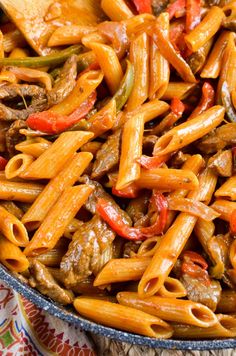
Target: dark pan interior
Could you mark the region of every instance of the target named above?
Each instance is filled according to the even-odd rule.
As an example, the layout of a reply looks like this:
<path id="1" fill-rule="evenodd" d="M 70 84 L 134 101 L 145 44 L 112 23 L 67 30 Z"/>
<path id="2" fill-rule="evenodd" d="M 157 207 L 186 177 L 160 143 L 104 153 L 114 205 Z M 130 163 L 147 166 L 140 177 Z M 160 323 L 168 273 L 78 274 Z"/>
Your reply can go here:
<path id="1" fill-rule="evenodd" d="M 231 348 L 236 348 L 236 339 L 228 339 L 188 341 L 174 340 L 170 339 L 166 340 L 155 339 L 121 331 L 100 325 L 83 318 L 45 297 L 34 289 L 19 281 L 17 277 L 13 276 L 5 267 L 0 264 L 0 278 L 16 291 L 30 301 L 51 314 L 59 318 L 77 326 L 86 331 L 89 331 L 96 334 L 100 334 L 119 341 L 146 346 L 154 348 L 185 350 L 211 350 Z"/>

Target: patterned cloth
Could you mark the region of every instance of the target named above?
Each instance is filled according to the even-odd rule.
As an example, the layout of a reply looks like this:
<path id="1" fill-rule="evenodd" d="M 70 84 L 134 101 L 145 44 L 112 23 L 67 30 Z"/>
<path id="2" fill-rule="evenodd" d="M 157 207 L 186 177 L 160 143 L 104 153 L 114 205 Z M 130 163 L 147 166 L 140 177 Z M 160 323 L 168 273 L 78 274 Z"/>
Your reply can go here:
<path id="1" fill-rule="evenodd" d="M 50 315 L 7 287 L 3 282 L 0 282 L 0 356 L 63 356 L 95 356 L 92 346 L 84 332 L 76 327 L 65 322 Z"/>

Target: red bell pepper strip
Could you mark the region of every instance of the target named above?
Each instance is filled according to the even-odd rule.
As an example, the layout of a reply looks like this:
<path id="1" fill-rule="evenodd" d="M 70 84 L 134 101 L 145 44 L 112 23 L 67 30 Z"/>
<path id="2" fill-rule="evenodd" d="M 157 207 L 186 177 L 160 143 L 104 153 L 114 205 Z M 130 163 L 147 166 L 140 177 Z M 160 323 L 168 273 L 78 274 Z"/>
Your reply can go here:
<path id="1" fill-rule="evenodd" d="M 128 187 L 121 190 L 117 190 L 114 185 L 112 188 L 112 194 L 118 196 L 118 197 L 129 198 L 134 198 L 138 197 L 140 190 L 136 185 L 132 184 L 128 186 Z"/>
<path id="2" fill-rule="evenodd" d="M 210 83 L 206 82 L 205 82 L 202 87 L 202 96 L 199 104 L 188 118 L 188 120 L 192 119 L 207 110 L 214 105 L 214 103 L 215 93 L 213 88 Z"/>
<path id="3" fill-rule="evenodd" d="M 230 230 L 233 235 L 236 235 L 236 210 L 233 210 L 233 211 L 230 217 Z"/>
<path id="4" fill-rule="evenodd" d="M 93 107 L 96 100 L 96 92 L 93 92 L 74 112 L 67 116 L 60 115 L 49 110 L 37 113 L 31 114 L 26 121 L 27 124 L 31 129 L 36 130 L 50 134 L 57 134 L 62 132 L 66 130 L 73 125 L 82 119 Z"/>
<path id="5" fill-rule="evenodd" d="M 184 10 L 185 6 L 186 5 L 185 0 L 176 0 L 175 2 L 171 4 L 167 7 L 167 11 L 169 14 L 169 19 L 171 20 L 176 14 L 177 13 L 180 11 L 182 12 Z"/>
<path id="6" fill-rule="evenodd" d="M 132 0 L 135 6 L 137 11 L 139 14 L 148 13 L 152 14 L 152 11 L 151 0 Z"/>
<path id="7" fill-rule="evenodd" d="M 186 0 L 186 33 L 188 33 L 194 29 L 201 21 L 201 0 Z"/>
<path id="8" fill-rule="evenodd" d="M 111 202 L 101 198 L 99 198 L 96 207 L 97 212 L 99 213 L 102 218 L 118 235 L 127 239 L 136 241 L 137 240 L 142 240 L 143 238 L 141 231 L 139 229 L 130 227 L 124 223 L 122 219 L 120 214 L 114 208 Z"/>
<path id="9" fill-rule="evenodd" d="M 159 211 L 159 215 L 157 219 L 154 224 L 148 227 L 142 227 L 141 229 L 142 235 L 146 237 L 150 237 L 154 235 L 157 235 L 162 234 L 166 225 L 168 214 L 168 203 L 166 198 L 160 193 L 154 191 L 153 195 L 151 199 L 153 204 L 157 211 Z"/>
<path id="10" fill-rule="evenodd" d="M 151 157 L 144 155 L 141 156 L 137 161 L 143 168 L 148 169 L 154 169 L 159 167 L 167 161 L 170 157 L 170 155 L 168 154 L 161 156 L 155 156 Z"/>
<path id="11" fill-rule="evenodd" d="M 99 198 L 96 207 L 97 211 L 104 221 L 120 236 L 126 239 L 135 241 L 138 240 L 142 240 L 151 236 L 161 234 L 165 227 L 167 219 L 168 207 L 167 200 L 162 194 L 155 192 L 152 198 L 156 209 L 158 209 L 160 213 L 155 223 L 149 227 L 145 227 L 138 228 L 130 227 L 124 223 L 122 219 L 120 214 L 114 208 L 111 202 L 101 198 Z"/>
<path id="12" fill-rule="evenodd" d="M 185 251 L 183 255 L 183 262 L 181 267 L 182 273 L 188 274 L 189 275 L 194 278 L 201 280 L 204 284 L 209 285 L 210 283 L 210 279 L 207 271 L 208 265 L 204 258 L 202 256 L 195 252 L 191 251 Z"/>
<path id="13" fill-rule="evenodd" d="M 177 98 L 174 97 L 171 101 L 170 107 L 172 112 L 179 118 L 181 117 L 185 109 L 185 107 L 181 100 Z"/>
<path id="14" fill-rule="evenodd" d="M 8 159 L 7 161 L 4 157 L 0 156 L 0 171 L 4 170 L 6 165 L 7 165 L 8 161 Z"/>
<path id="15" fill-rule="evenodd" d="M 179 23 L 170 28 L 170 34 L 169 32 L 170 41 L 174 47 L 176 51 L 180 52 L 186 48 L 186 45 L 184 41 L 184 37 L 185 33 L 184 32 L 185 28 L 185 24 L 183 23 Z"/>

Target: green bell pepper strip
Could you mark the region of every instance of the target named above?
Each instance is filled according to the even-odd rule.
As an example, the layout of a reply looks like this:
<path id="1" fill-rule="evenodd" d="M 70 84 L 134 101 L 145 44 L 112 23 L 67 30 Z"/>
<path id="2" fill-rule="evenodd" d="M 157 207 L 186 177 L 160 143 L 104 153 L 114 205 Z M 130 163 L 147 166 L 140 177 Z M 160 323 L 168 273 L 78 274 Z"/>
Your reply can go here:
<path id="1" fill-rule="evenodd" d="M 67 58 L 71 56 L 73 54 L 79 54 L 82 50 L 83 47 L 80 45 L 73 45 L 59 52 L 54 53 L 46 56 L 31 57 L 19 58 L 0 58 L 0 66 L 11 66 L 26 67 L 39 68 L 45 66 L 51 66 L 58 65 L 65 62 Z"/>
<path id="2" fill-rule="evenodd" d="M 123 78 L 117 91 L 113 97 L 115 99 L 117 111 L 120 111 L 127 101 L 130 95 L 133 88 L 134 82 L 134 71 L 133 66 L 128 59 L 127 61 L 126 59 L 127 65 L 127 66 L 125 74 Z"/>
<path id="3" fill-rule="evenodd" d="M 224 81 L 221 88 L 221 97 L 222 103 L 225 108 L 228 119 L 232 122 L 236 122 L 236 112 L 234 108 L 232 103 L 230 94 L 227 82 L 225 81 Z"/>

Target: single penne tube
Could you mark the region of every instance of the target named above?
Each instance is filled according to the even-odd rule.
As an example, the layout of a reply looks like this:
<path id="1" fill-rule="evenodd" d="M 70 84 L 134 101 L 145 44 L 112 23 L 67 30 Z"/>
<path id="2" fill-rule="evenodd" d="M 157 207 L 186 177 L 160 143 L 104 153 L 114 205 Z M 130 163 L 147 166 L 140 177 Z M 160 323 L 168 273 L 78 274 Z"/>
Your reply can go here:
<path id="1" fill-rule="evenodd" d="M 196 87 L 196 84 L 192 83 L 182 82 L 169 82 L 167 87 L 166 90 L 161 97 L 162 100 L 170 100 L 174 98 L 178 98 L 178 99 L 182 100 L 189 96 L 193 91 Z"/>
<path id="2" fill-rule="evenodd" d="M 122 142 L 119 169 L 118 177 L 116 185 L 116 189 L 120 190 L 126 187 L 130 184 L 138 180 L 140 176 L 140 166 L 138 162 L 137 164 L 137 159 L 141 156 L 142 152 L 142 144 L 144 128 L 144 124 L 143 115 L 137 115 L 131 118 L 125 123 L 122 135 Z"/>
<path id="3" fill-rule="evenodd" d="M 24 247 L 26 246 L 29 241 L 29 239 L 27 231 L 25 227 L 21 221 L 12 214 L 5 209 L 4 207 L 0 206 L 0 231 L 4 237 L 17 246 Z"/>
<path id="4" fill-rule="evenodd" d="M 79 77 L 74 88 L 68 96 L 64 100 L 50 108 L 50 111 L 63 115 L 69 115 L 85 101 L 98 86 L 103 80 L 103 75 L 101 71 L 92 70 L 87 72 L 86 72 Z"/>
<path id="5" fill-rule="evenodd" d="M 202 202 L 193 200 L 194 199 L 175 197 L 169 197 L 168 200 L 168 206 L 169 210 L 172 210 L 185 212 L 193 215 L 203 219 L 207 221 L 211 221 L 215 219 L 220 216 L 220 214 L 216 212 L 213 208 L 209 207 L 203 203 Z"/>
<path id="6" fill-rule="evenodd" d="M 154 94 L 156 98 L 162 97 L 166 90 L 169 82 L 170 72 L 169 63 L 160 52 L 157 45 L 151 37 L 150 42 L 150 73 L 149 94 L 149 98 L 153 98 Z M 159 17 L 159 27 L 160 25 L 168 38 L 169 35 L 169 16 L 161 15 Z"/>
<path id="7" fill-rule="evenodd" d="M 230 315 L 216 314 L 218 322 L 208 328 L 205 328 L 181 324 L 171 324 L 174 329 L 174 337 L 182 339 L 207 339 L 228 338 L 232 338 L 236 336 L 236 319 Z"/>
<path id="8" fill-rule="evenodd" d="M 12 157 L 8 162 L 5 168 L 5 174 L 7 179 L 11 179 L 21 175 L 33 162 L 34 161 L 34 157 L 28 154 L 22 153 Z"/>
<path id="9" fill-rule="evenodd" d="M 95 278 L 94 282 L 94 286 L 100 286 L 105 285 L 111 283 L 123 282 L 128 281 L 135 281 L 140 279 L 151 260 L 151 257 L 144 257 L 140 256 L 139 258 L 131 258 L 111 259 L 102 269 Z"/>
<path id="10" fill-rule="evenodd" d="M 52 143 L 49 141 L 41 137 L 35 137 L 37 138 L 28 139 L 24 141 L 19 143 L 15 146 L 16 150 L 21 152 L 32 156 L 36 158 L 38 157 L 51 146 Z"/>
<path id="11" fill-rule="evenodd" d="M 132 38 L 133 35 L 139 33 L 146 30 L 148 26 L 153 24 L 155 22 L 156 18 L 154 15 L 147 13 L 143 13 L 135 16 L 133 16 L 123 21 L 126 27 L 127 35 Z"/>
<path id="12" fill-rule="evenodd" d="M 229 257 L 231 264 L 235 270 L 236 268 L 236 240 L 234 240 L 230 246 L 229 251 Z"/>
<path id="13" fill-rule="evenodd" d="M 1 201 L 0 203 L 0 207 L 1 206 L 7 210 L 7 211 L 13 215 L 18 219 L 20 220 L 24 214 L 23 210 L 17 206 L 14 202 L 10 201 Z"/>
<path id="14" fill-rule="evenodd" d="M 35 233 L 29 244 L 27 246 L 24 251 L 24 254 L 28 256 L 36 256 L 40 254 L 44 253 L 55 247 L 56 244 L 59 240 L 63 234 L 66 228 L 70 222 L 74 217 L 81 207 L 85 202 L 93 190 L 90 186 L 86 185 L 78 185 L 80 186 L 69 187 L 66 189 L 64 191 L 45 218 L 39 228 Z"/>
<path id="15" fill-rule="evenodd" d="M 158 16 L 158 18 L 154 26 L 153 25 L 150 33 L 154 41 L 157 45 L 159 49 L 160 53 L 168 62 L 170 64 L 175 68 L 178 73 L 185 82 L 196 83 L 196 79 L 190 67 L 180 54 L 176 51 L 167 34 L 165 29 L 159 25 L 159 23 L 163 17 L 169 18 L 169 13 L 165 12 Z"/>
<path id="16" fill-rule="evenodd" d="M 151 337 L 160 338 L 169 338 L 172 334 L 172 330 L 170 326 L 159 318 L 150 315 L 136 309 L 113 303 L 105 301 L 92 298 L 81 297 L 77 297 L 74 301 L 74 306 L 79 314 L 96 322 L 108 326 L 127 331 Z"/>
<path id="17" fill-rule="evenodd" d="M 224 51 L 226 47 L 230 35 L 230 31 L 223 31 L 220 35 L 213 47 L 213 48 L 200 74 L 201 78 L 210 78 L 214 79 L 218 77 L 220 73 Z"/>
<path id="18" fill-rule="evenodd" d="M 135 109 L 139 106 L 145 102 L 148 97 L 149 83 L 149 39 L 147 34 L 144 32 L 140 34 L 131 41 L 130 50 L 130 60 L 134 67 L 134 84 L 126 106 L 127 112 Z"/>
<path id="19" fill-rule="evenodd" d="M 89 33 L 82 37 L 81 41 L 84 46 L 88 48 L 90 48 L 90 43 L 97 43 L 106 44 L 107 42 L 106 38 L 102 34 L 97 31 L 95 32 Z M 93 51 L 95 55 L 95 59 L 96 57 L 95 51 Z"/>
<path id="20" fill-rule="evenodd" d="M 225 111 L 224 107 L 220 106 L 214 106 L 191 120 L 183 123 L 175 127 L 159 138 L 156 143 L 154 149 L 154 155 L 157 156 L 163 155 L 177 151 L 182 148 L 202 137 L 213 130 L 215 128 L 223 121 Z"/>
<path id="21" fill-rule="evenodd" d="M 153 189 L 157 189 L 165 191 L 170 191 L 178 189 L 185 189 L 190 190 L 198 188 L 199 183 L 197 178 L 195 174 L 189 170 L 181 169 L 156 168 L 147 170 L 142 168 L 141 170 L 140 178 L 136 182 L 137 186 L 141 188 Z"/>
<path id="22" fill-rule="evenodd" d="M 178 279 L 170 277 L 167 277 L 163 284 L 160 288 L 157 293 L 158 296 L 170 298 L 182 298 L 186 296 L 187 294 L 187 292 L 183 284 Z"/>
<path id="23" fill-rule="evenodd" d="M 115 93 L 118 89 L 123 76 L 122 68 L 118 58 L 113 48 L 110 46 L 100 43 L 90 42 L 89 44 L 89 48 L 91 48 L 94 52 L 96 56 L 98 62 L 103 72 L 105 80 L 112 95 L 116 94 Z"/>
<path id="24" fill-rule="evenodd" d="M 213 37 L 220 28 L 223 20 L 225 16 L 223 10 L 219 7 L 215 6 L 211 6 L 205 17 L 203 19 L 190 33 L 185 36 L 185 41 L 188 47 L 191 51 L 195 52 L 198 50 L 207 42 Z"/>
<path id="25" fill-rule="evenodd" d="M 109 18 L 113 21 L 120 21 L 128 19 L 133 17 L 134 16 L 132 12 L 128 6 L 126 4 L 124 0 L 113 0 L 112 2 L 108 0 L 102 0 L 101 3 L 101 7 L 102 9 Z"/>
<path id="26" fill-rule="evenodd" d="M 229 222 L 233 211 L 236 210 L 236 202 L 234 202 L 222 199 L 218 199 L 210 206 L 220 214 L 219 218 L 221 219 Z"/>
<path id="27" fill-rule="evenodd" d="M 208 255 L 209 253 L 208 244 L 210 240 L 213 236 L 215 231 L 215 224 L 211 221 L 207 221 L 203 219 L 198 219 L 194 229 L 194 232 L 202 246 L 204 250 Z"/>
<path id="28" fill-rule="evenodd" d="M 59 267 L 63 256 L 65 255 L 66 251 L 66 249 L 64 248 L 57 248 L 55 245 L 55 248 L 45 253 L 38 256 L 37 255 L 37 260 L 38 260 L 43 264 L 46 266 L 51 267 Z"/>
<path id="29" fill-rule="evenodd" d="M 91 153 L 85 152 L 81 152 L 76 154 L 72 157 L 70 162 L 52 179 L 47 184 L 42 192 L 27 211 L 21 220 L 28 230 L 35 230 L 41 223 L 45 218 L 64 190 L 69 187 L 73 186 L 83 172 L 87 167 L 91 161 L 93 157 Z"/>
<path id="30" fill-rule="evenodd" d="M 142 242 L 138 250 L 137 255 L 139 257 L 152 257 L 154 254 L 159 245 L 161 240 L 161 236 L 155 236 L 147 239 Z"/>
<path id="31" fill-rule="evenodd" d="M 154 296 L 146 298 L 141 298 L 138 293 L 130 292 L 119 292 L 117 295 L 117 299 L 120 304 L 125 306 L 132 307 L 147 313 L 158 317 L 166 321 L 172 321 L 176 322 L 185 323 L 191 325 L 199 326 L 205 328 L 209 327 L 217 323 L 217 319 L 214 313 L 207 307 L 202 304 L 198 303 L 188 300 L 180 300 L 178 299 Z"/>
<path id="32" fill-rule="evenodd" d="M 186 213 L 180 213 L 165 234 L 151 261 L 144 273 L 139 283 L 138 290 L 140 297 L 148 297 L 156 294 L 165 281 L 185 246 L 194 228 L 198 218 Z M 204 187 L 204 182 L 202 179 L 199 189 L 190 192 L 187 197 L 198 201 L 200 196 L 202 199 L 201 191 L 201 187 Z"/>
<path id="33" fill-rule="evenodd" d="M 207 205 L 209 204 L 215 191 L 215 189 L 217 182 L 217 175 L 209 168 L 205 168 L 200 174 L 198 178 L 199 180 L 199 187 L 201 187 L 201 189 L 199 189 L 199 201 L 203 202 Z"/>
<path id="34" fill-rule="evenodd" d="M 224 290 L 221 292 L 221 296 L 218 304 L 217 305 L 217 313 L 224 313 L 226 314 L 231 313 L 235 313 L 236 311 L 236 291 L 234 290 Z"/>
<path id="35" fill-rule="evenodd" d="M 236 85 L 236 78 L 235 80 L 236 72 L 236 48 L 234 34 L 233 32 L 230 32 L 225 50 L 224 51 L 221 68 L 220 72 L 220 76 L 218 82 L 216 96 L 216 102 L 221 104 L 222 100 L 222 92 L 221 94 L 223 82 L 227 83 L 228 90 L 230 94 L 235 89 Z"/>
<path id="36" fill-rule="evenodd" d="M 170 105 L 163 101 L 157 99 L 153 99 L 148 102 L 143 104 L 137 108 L 133 110 L 128 112 L 124 111 L 121 115 L 117 116 L 117 119 L 113 127 L 114 130 L 121 127 L 128 119 L 136 115 L 138 115 L 142 114 L 144 119 L 145 123 L 150 121 L 154 119 L 168 111 Z"/>
<path id="37" fill-rule="evenodd" d="M 80 25 L 68 25 L 66 26 L 58 27 L 52 34 L 48 41 L 48 46 L 50 47 L 57 46 L 74 44 L 81 43 L 81 39 L 83 36 L 93 32 L 96 31 L 96 27 L 92 26 Z"/>
<path id="38" fill-rule="evenodd" d="M 197 175 L 204 165 L 204 160 L 202 156 L 198 154 L 195 155 L 191 156 L 190 156 L 183 165 L 182 168 L 184 170 L 188 170 Z M 169 197 L 172 198 L 176 198 L 180 197 L 183 198 L 187 195 L 189 191 L 186 189 L 177 189 L 171 192 L 170 191 Z M 176 215 L 176 211 L 169 211 L 167 220 L 166 229 L 170 226 Z"/>
<path id="39" fill-rule="evenodd" d="M 220 198 L 224 198 L 236 201 L 236 175 L 227 179 L 223 185 L 219 186 L 221 187 L 217 189 L 215 193 L 215 197 Z"/>
<path id="40" fill-rule="evenodd" d="M 81 131 L 74 131 L 72 132 L 63 132 L 52 145 L 33 162 L 21 175 L 22 178 L 29 179 L 50 179 L 56 176 L 60 170 L 64 167 L 65 163 L 70 160 L 74 153 L 86 142 L 93 137 L 93 133 L 89 132 Z"/>
<path id="41" fill-rule="evenodd" d="M 42 184 L 29 183 L 21 182 L 16 182 L 4 180 L 0 180 L 0 199 L 4 200 L 24 202 L 25 203 L 32 203 L 42 191 L 44 187 Z"/>
<path id="42" fill-rule="evenodd" d="M 16 272 L 22 272 L 28 269 L 29 265 L 29 261 L 28 260 L 19 247 L 14 244 L 8 240 L 4 237 L 0 235 L 0 262 L 10 270 Z"/>

